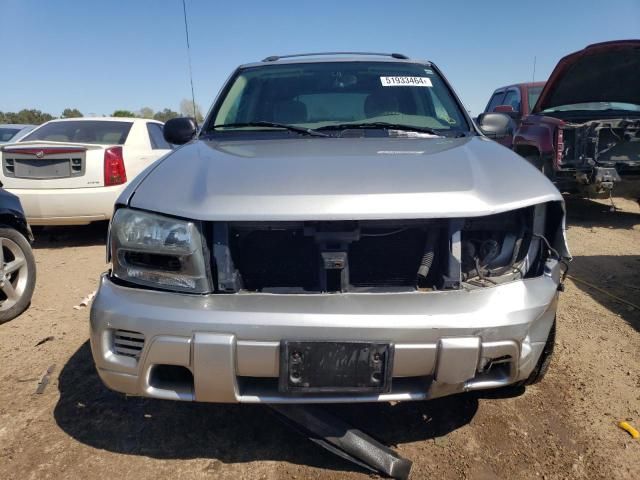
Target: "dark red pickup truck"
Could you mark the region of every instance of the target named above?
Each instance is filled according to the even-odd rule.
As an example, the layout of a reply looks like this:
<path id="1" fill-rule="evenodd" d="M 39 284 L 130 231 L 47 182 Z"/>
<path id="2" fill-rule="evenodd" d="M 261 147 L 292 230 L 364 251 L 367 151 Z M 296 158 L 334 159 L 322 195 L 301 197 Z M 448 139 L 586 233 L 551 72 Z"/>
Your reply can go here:
<path id="1" fill-rule="evenodd" d="M 478 118 L 479 127 L 489 136 L 509 145 L 509 136 L 513 135 L 512 148 L 539 168 L 564 191 L 586 191 L 590 194 L 611 192 L 615 184 L 623 179 L 632 180 L 640 187 L 640 40 L 625 40 L 594 44 L 561 59 L 550 76 L 531 112 L 516 123 L 512 114 L 496 111 L 483 113 Z"/>
<path id="2" fill-rule="evenodd" d="M 513 143 L 513 133 L 520 125 L 523 118 L 530 114 L 531 110 L 539 97 L 545 82 L 531 82 L 525 83 L 515 84 L 499 88 L 494 91 L 485 109 L 485 113 L 494 112 L 504 113 L 513 119 L 514 123 L 509 134 L 502 138 L 496 139 L 496 141 L 507 147 L 511 148 Z"/>

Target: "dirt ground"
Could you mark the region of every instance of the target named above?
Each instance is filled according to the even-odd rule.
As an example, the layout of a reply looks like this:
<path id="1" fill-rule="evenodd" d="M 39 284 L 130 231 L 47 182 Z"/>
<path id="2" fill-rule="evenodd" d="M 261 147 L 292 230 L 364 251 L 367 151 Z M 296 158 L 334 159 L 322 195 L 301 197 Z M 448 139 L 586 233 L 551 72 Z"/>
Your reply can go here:
<path id="1" fill-rule="evenodd" d="M 95 290 L 99 274 L 105 269 L 104 251 L 105 226 L 48 229 L 38 232 L 35 253 L 38 265 L 38 284 L 31 308 L 19 318 L 0 327 L 0 479 L 81 478 L 191 479 L 198 478 L 305 479 L 370 478 L 369 474 L 325 452 L 279 422 L 263 406 L 228 406 L 176 403 L 125 397 L 105 389 L 95 373 L 88 344 L 88 310 L 72 308 L 87 294 Z M 606 202 L 568 199 L 568 235 L 574 259 L 558 313 L 558 344 L 549 374 L 541 384 L 526 389 L 460 395 L 431 402 L 333 407 L 335 411 L 371 435 L 397 448 L 400 454 L 414 461 L 412 478 L 479 479 L 543 478 L 636 479 L 640 476 L 640 443 L 615 425 L 625 419 L 640 428 L 640 311 L 612 298 L 584 283 L 640 305 L 640 210 L 634 202 L 617 199 L 618 212 L 610 213 Z M 42 395 L 34 394 L 40 376 L 54 364 L 51 382 Z M 37 346 L 39 341 L 51 335 L 54 339 Z"/>

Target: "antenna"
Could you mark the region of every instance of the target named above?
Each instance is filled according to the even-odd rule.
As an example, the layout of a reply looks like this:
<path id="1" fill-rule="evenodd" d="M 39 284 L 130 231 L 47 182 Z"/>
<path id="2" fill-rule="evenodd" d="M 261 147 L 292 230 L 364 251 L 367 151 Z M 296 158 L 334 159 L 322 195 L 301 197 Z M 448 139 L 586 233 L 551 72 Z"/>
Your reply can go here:
<path id="1" fill-rule="evenodd" d="M 535 82 L 535 78 L 536 62 L 536 56 L 534 56 L 533 65 L 532 82 Z"/>
<path id="2" fill-rule="evenodd" d="M 194 115 L 194 120 L 196 124 L 196 128 L 198 127 L 196 106 L 194 90 L 193 82 L 192 67 L 190 48 L 189 33 L 187 20 L 187 16 L 185 0 L 182 0 L 185 29 L 187 49 L 189 70 L 190 83 L 192 96 L 192 103 Z"/>

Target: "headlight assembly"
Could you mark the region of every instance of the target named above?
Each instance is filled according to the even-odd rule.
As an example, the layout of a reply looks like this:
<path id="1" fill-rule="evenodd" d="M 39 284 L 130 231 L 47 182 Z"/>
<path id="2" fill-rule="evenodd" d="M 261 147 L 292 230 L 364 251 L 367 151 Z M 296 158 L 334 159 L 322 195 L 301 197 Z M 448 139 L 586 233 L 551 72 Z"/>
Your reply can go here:
<path id="1" fill-rule="evenodd" d="M 197 223 L 136 210 L 123 208 L 116 211 L 111 224 L 110 239 L 111 256 L 114 276 L 125 281 L 149 287 L 192 293 L 206 293 L 211 291 L 210 277 L 204 255 L 202 234 Z"/>
<path id="2" fill-rule="evenodd" d="M 488 216 L 467 219 L 463 228 L 461 248 L 462 266 L 461 270 L 463 281 L 485 285 L 505 282 L 515 278 L 524 278 L 528 272 L 532 262 L 539 260 L 539 240 L 532 235 L 544 233 L 545 213 L 546 205 L 539 205 Z"/>

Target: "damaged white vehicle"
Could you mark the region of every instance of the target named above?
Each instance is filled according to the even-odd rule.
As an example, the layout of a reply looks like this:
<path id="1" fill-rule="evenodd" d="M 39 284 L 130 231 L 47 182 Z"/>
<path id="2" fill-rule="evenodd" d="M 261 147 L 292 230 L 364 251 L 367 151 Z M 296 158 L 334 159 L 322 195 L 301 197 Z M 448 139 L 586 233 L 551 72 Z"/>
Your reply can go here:
<path id="1" fill-rule="evenodd" d="M 564 204 L 559 192 L 546 177 L 518 155 L 481 135 L 435 64 L 395 54 L 317 54 L 274 58 L 239 67 L 226 83 L 199 132 L 190 119 L 171 119 L 164 129 L 167 142 L 184 145 L 148 168 L 129 185 L 117 202 L 107 251 L 113 267 L 103 277 L 91 311 L 91 349 L 100 376 L 107 386 L 123 393 L 166 399 L 212 402 L 301 403 L 423 400 L 460 392 L 536 382 L 545 373 L 554 344 L 556 309 L 568 254 L 564 232 Z"/>

